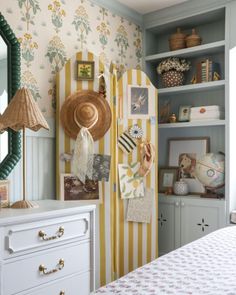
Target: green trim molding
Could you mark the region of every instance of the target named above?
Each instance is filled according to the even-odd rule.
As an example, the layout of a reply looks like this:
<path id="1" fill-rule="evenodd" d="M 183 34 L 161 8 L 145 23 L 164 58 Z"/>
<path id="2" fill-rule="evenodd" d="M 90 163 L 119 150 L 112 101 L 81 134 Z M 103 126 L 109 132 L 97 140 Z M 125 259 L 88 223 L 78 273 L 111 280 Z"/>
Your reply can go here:
<path id="1" fill-rule="evenodd" d="M 20 74 L 21 76 L 20 67 L 20 45 L 16 37 L 2 14 L 0 12 L 0 34 L 3 39 L 7 45 L 8 55 L 8 103 L 20 87 Z M 0 164 L 0 179 L 6 179 L 15 166 L 21 158 L 21 133 L 8 129 L 8 154 Z"/>

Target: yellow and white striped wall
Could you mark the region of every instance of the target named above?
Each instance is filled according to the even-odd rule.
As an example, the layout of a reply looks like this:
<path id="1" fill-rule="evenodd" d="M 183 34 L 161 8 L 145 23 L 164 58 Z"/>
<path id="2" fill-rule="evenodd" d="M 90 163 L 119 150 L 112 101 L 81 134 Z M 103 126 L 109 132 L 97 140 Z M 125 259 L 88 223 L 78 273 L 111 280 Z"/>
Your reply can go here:
<path id="1" fill-rule="evenodd" d="M 116 75 L 110 72 L 110 65 L 105 65 L 100 61 L 99 57 L 90 52 L 84 51 L 77 53 L 66 63 L 64 67 L 57 75 L 57 111 L 56 115 L 57 127 L 56 138 L 57 142 L 56 159 L 56 177 L 57 195 L 59 198 L 60 184 L 60 173 L 71 173 L 71 166 L 70 162 L 64 162 L 60 160 L 60 153 L 70 153 L 74 146 L 74 140 L 70 138 L 65 134 L 60 122 L 60 110 L 63 103 L 69 95 L 79 90 L 91 90 L 98 91 L 99 82 L 98 75 L 102 69 L 105 75 L 107 99 L 110 105 L 112 112 L 112 123 L 110 129 L 103 138 L 95 142 L 95 153 L 111 155 L 111 169 L 109 182 L 102 183 L 102 198 L 103 202 L 97 206 L 96 215 L 96 287 L 104 285 L 141 265 L 154 259 L 157 255 L 157 166 L 153 167 L 152 171 L 146 179 L 146 186 L 154 189 L 155 194 L 154 198 L 155 205 L 153 208 L 152 220 L 151 224 L 138 224 L 125 221 L 125 215 L 126 201 L 121 200 L 119 196 L 118 183 L 117 162 L 126 162 L 138 159 L 138 155 L 135 151 L 132 156 L 126 157 L 119 151 L 116 144 L 118 135 L 124 128 L 131 125 L 136 121 L 126 120 L 120 121 L 117 127 L 118 109 L 116 106 L 121 98 L 124 103 L 127 97 L 126 92 L 127 83 L 132 84 L 152 85 L 146 75 L 142 71 L 133 70 L 126 72 L 117 83 L 116 79 Z M 95 61 L 95 77 L 94 81 L 77 81 L 75 77 L 76 65 L 76 60 Z M 157 126 L 151 125 L 149 120 L 138 120 L 138 124 L 143 127 L 146 136 L 155 144 L 157 141 Z M 152 101 L 157 107 L 156 96 Z"/>
<path id="2" fill-rule="evenodd" d="M 115 248 L 116 259 L 115 260 L 115 266 L 118 277 L 122 276 L 130 271 L 147 263 L 156 258 L 158 254 L 158 224 L 157 220 L 158 204 L 158 174 L 157 165 L 158 161 L 157 156 L 157 141 L 158 137 L 157 114 L 157 89 L 153 86 L 145 73 L 139 70 L 132 69 L 125 72 L 118 82 L 117 87 L 117 122 L 118 136 L 134 124 L 138 124 L 143 129 L 145 138 L 151 141 L 156 148 L 156 159 L 151 171 L 144 179 L 145 187 L 153 190 L 153 205 L 151 223 L 149 224 L 144 223 L 126 222 L 126 213 L 128 200 L 122 200 L 119 193 L 116 194 L 116 202 L 115 207 L 116 214 L 115 231 L 116 235 Z M 152 123 L 149 119 L 143 120 L 140 119 L 136 120 L 127 119 L 128 105 L 128 94 L 127 87 L 129 85 L 150 86 L 149 95 L 150 93 L 149 101 L 155 110 L 156 122 Z M 127 156 L 117 147 L 117 163 L 132 163 L 140 160 L 139 147 L 137 149 Z M 119 184 L 117 174 L 117 186 Z"/>

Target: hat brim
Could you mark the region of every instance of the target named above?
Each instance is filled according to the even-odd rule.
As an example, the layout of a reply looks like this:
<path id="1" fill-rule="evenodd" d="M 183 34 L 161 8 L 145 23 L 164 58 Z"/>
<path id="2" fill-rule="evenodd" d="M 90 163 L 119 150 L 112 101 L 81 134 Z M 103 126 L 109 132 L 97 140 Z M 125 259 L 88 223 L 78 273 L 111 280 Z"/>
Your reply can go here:
<path id="1" fill-rule="evenodd" d="M 74 119 L 74 112 L 78 105 L 84 102 L 88 102 L 93 104 L 96 108 L 98 112 L 98 117 L 97 121 L 93 127 L 89 131 L 93 137 L 94 141 L 98 140 L 104 136 L 109 129 L 111 125 L 112 116 L 111 111 L 109 104 L 106 99 L 102 97 L 99 93 L 91 90 L 81 90 L 67 97 L 61 108 L 60 115 L 62 125 L 66 134 L 75 140 L 80 130 L 79 126 L 76 123 Z"/>

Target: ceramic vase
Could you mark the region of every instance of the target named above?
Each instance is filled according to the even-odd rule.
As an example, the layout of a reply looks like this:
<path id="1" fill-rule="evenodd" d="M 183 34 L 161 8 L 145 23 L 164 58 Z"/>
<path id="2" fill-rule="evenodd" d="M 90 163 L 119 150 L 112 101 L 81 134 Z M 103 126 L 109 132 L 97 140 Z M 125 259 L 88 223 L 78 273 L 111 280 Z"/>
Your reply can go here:
<path id="1" fill-rule="evenodd" d="M 168 87 L 180 86 L 183 85 L 184 80 L 184 76 L 183 72 L 175 71 L 176 70 L 171 70 L 167 72 L 164 72 L 162 75 L 162 81 L 163 85 L 165 88 Z"/>
<path id="2" fill-rule="evenodd" d="M 188 194 L 189 190 L 188 188 L 188 184 L 185 181 L 181 180 L 180 181 L 176 181 L 174 184 L 173 188 L 175 196 L 176 195 L 183 196 Z"/>

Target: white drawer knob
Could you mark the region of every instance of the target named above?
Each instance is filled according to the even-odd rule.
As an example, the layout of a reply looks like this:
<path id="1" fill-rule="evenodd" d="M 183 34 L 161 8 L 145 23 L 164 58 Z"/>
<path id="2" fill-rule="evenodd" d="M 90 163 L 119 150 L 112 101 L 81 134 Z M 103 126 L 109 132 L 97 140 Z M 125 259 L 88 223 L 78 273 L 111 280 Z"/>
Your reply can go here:
<path id="1" fill-rule="evenodd" d="M 179 207 L 179 202 L 175 202 L 176 207 Z"/>
<path id="2" fill-rule="evenodd" d="M 181 206 L 184 207 L 185 205 L 185 203 L 183 202 L 181 202 Z"/>

